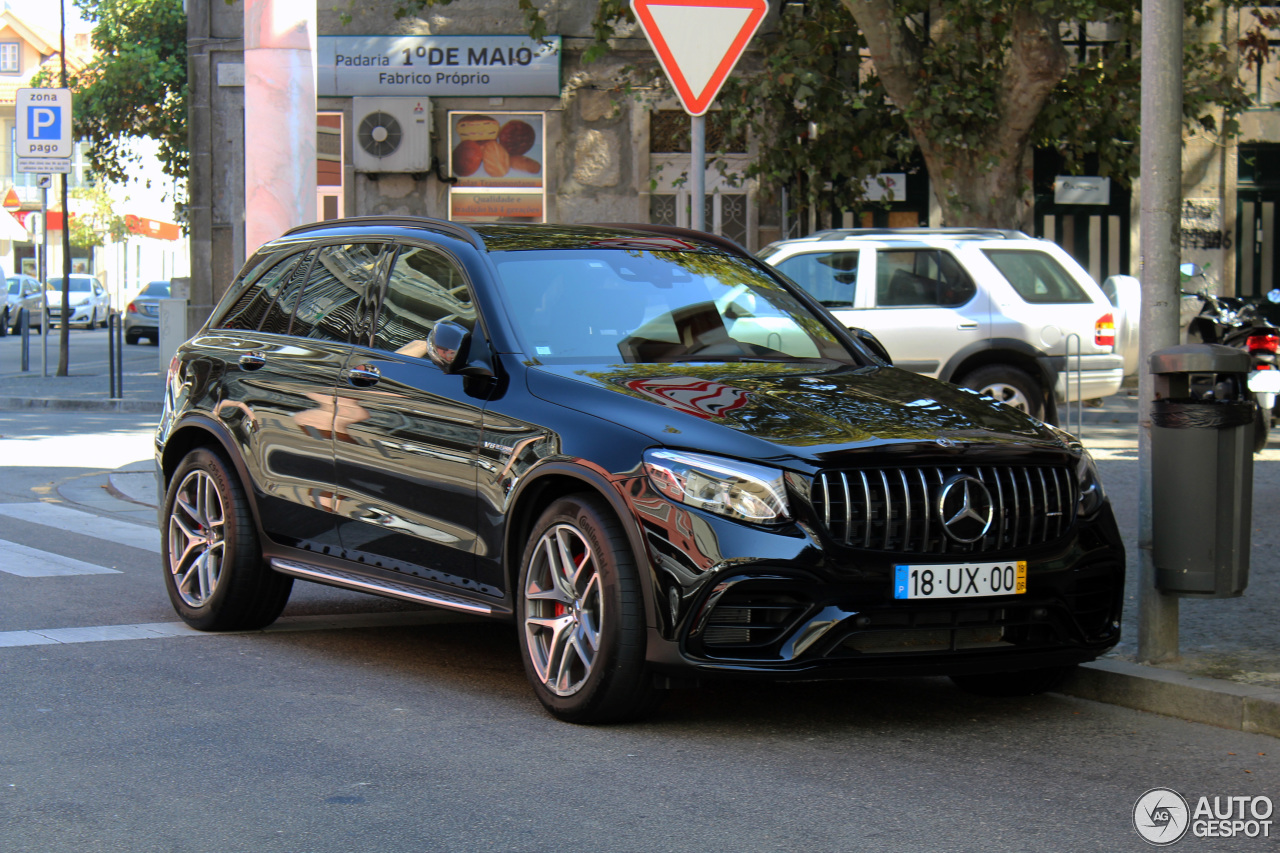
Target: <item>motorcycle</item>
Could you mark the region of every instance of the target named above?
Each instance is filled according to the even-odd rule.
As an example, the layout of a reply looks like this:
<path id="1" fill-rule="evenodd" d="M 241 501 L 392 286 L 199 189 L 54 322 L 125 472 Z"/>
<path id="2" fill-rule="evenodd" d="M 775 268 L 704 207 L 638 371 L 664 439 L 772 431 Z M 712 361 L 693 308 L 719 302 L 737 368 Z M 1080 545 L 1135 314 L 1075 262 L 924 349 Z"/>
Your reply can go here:
<path id="1" fill-rule="evenodd" d="M 1194 292 L 1186 291 L 1186 282 L 1203 275 L 1203 271 L 1196 263 L 1181 264 L 1180 270 L 1183 280 L 1183 295 L 1197 298 L 1201 304 L 1198 312 L 1188 323 L 1185 335 L 1187 342 L 1218 344 L 1245 350 L 1251 358 L 1248 386 L 1256 405 L 1255 416 L 1254 451 L 1258 452 L 1265 447 L 1280 393 L 1280 368 L 1277 357 L 1280 352 L 1280 330 L 1263 317 L 1255 306 L 1239 298 L 1216 296 L 1206 287 Z M 1280 291 L 1273 291 L 1266 296 L 1272 303 L 1280 303 Z"/>

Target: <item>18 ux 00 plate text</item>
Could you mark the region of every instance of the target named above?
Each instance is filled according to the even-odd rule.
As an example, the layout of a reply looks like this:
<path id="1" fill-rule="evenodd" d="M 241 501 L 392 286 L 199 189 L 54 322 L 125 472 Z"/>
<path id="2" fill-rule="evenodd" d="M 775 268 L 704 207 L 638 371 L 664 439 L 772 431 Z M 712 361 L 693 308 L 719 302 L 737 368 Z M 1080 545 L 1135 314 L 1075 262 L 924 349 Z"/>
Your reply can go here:
<path id="1" fill-rule="evenodd" d="M 1026 592 L 1026 561 L 1000 563 L 895 565 L 894 599 L 937 599 L 1022 594 Z"/>

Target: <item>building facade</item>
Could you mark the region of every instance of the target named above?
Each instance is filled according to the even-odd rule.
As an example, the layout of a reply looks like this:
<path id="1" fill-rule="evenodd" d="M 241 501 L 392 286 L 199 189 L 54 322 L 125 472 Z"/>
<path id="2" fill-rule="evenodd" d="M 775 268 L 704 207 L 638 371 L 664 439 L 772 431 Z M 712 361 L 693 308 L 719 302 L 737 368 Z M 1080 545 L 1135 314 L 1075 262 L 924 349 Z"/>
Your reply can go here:
<path id="1" fill-rule="evenodd" d="M 620 30 L 606 58 L 586 64 L 582 55 L 591 45 L 593 4 L 561 3 L 545 9 L 549 46 L 528 40 L 524 15 L 511 0 L 467 0 L 396 20 L 391 2 L 343 8 L 350 19 L 322 4 L 316 14 L 316 218 L 367 215 L 421 215 L 466 221 L 499 219 L 572 223 L 625 222 L 689 224 L 688 118 L 675 103 L 629 82 L 635 69 L 656 65 L 641 32 Z M 253 150 L 255 128 L 244 128 L 243 0 L 188 0 L 192 144 L 192 324 L 200 324 L 245 259 L 244 156 Z M 1245 116 L 1240 141 L 1190 138 L 1186 147 L 1184 253 L 1209 270 L 1220 291 L 1257 295 L 1275 287 L 1274 196 L 1280 189 L 1275 153 L 1275 66 L 1258 70 L 1258 109 Z M 754 142 L 709 138 L 707 148 L 731 153 L 706 174 L 705 226 L 754 250 L 781 236 L 796 236 L 818 227 L 940 225 L 923 168 L 888 177 L 902 187 L 894 202 L 855 218 L 835 212 L 788 216 L 784 188 L 762 188 L 744 177 Z M 1024 228 L 1062 244 L 1097 278 L 1138 271 L 1137 192 L 1085 175 L 1062 175 L 1052 156 L 1035 157 L 1035 207 Z M 1108 38 L 1105 27 L 1087 26 L 1075 33 L 1083 61 Z M 1237 16 L 1220 25 L 1223 39 L 1248 24 Z M 737 73 L 750 72 L 749 55 Z"/>

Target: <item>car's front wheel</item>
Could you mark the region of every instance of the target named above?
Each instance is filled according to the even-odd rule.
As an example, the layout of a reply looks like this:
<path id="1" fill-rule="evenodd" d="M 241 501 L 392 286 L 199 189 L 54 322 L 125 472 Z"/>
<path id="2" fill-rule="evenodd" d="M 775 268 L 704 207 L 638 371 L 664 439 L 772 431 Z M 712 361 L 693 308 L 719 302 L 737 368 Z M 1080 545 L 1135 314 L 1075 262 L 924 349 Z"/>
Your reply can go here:
<path id="1" fill-rule="evenodd" d="M 1042 418 L 1044 409 L 1042 392 L 1038 383 L 1024 371 L 1014 367 L 1003 365 L 988 365 L 976 369 L 961 378 L 957 384 L 987 395 L 998 401 L 1024 412 L 1036 418 Z"/>
<path id="2" fill-rule="evenodd" d="M 540 701 L 555 717 L 574 723 L 598 723 L 637 719 L 653 711 L 664 695 L 653 684 L 645 663 L 646 632 L 640 579 L 629 543 L 616 517 L 600 499 L 584 494 L 557 499 L 539 518 L 526 545 L 519 576 L 518 612 L 521 650 L 526 673 Z"/>
<path id="3" fill-rule="evenodd" d="M 171 479 L 164 506 L 163 557 L 165 586 L 175 610 L 190 626 L 207 631 L 257 629 L 274 622 L 286 604 L 292 587 L 292 578 L 272 571 L 264 562 L 247 500 L 234 470 L 221 455 L 208 448 L 196 448 L 183 459 Z"/>

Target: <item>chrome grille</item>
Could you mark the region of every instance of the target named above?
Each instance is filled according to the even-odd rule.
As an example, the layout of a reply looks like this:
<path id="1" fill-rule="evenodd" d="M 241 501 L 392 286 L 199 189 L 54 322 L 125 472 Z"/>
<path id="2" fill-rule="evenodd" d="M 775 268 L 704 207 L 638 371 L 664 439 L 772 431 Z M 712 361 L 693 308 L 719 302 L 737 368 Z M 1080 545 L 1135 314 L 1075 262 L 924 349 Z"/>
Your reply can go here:
<path id="1" fill-rule="evenodd" d="M 1018 548 L 1057 540 L 1071 528 L 1077 500 L 1074 480 L 1069 469 L 1052 467 L 969 466 L 908 466 L 828 472 L 815 476 L 812 500 L 820 520 L 832 538 L 848 546 L 875 551 L 930 554 L 972 554 Z M 972 543 L 957 542 L 945 533 L 937 504 L 943 484 L 957 473 L 973 477 L 984 485 L 993 503 L 992 523 L 984 536 Z"/>

